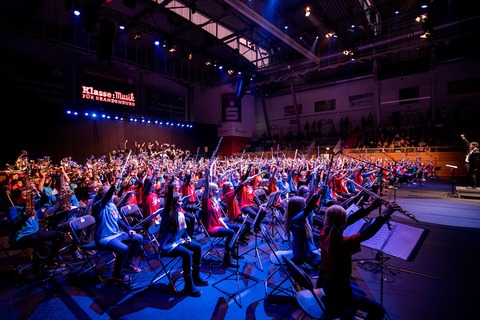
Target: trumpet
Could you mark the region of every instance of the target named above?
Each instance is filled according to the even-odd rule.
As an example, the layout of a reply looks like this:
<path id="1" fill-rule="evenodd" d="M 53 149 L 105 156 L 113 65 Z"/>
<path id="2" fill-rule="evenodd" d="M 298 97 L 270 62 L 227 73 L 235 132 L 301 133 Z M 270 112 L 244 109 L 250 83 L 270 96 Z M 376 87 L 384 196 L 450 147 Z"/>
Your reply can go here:
<path id="1" fill-rule="evenodd" d="M 371 196 L 378 199 L 382 200 L 383 203 L 387 203 L 390 202 L 386 199 L 380 196 L 374 192 L 364 187 L 350 179 L 345 177 L 345 180 L 353 184 L 357 187 Z M 407 211 L 402 208 L 401 208 L 397 210 L 397 211 L 403 214 L 409 218 L 415 221 L 415 222 L 419 222 L 417 218 L 414 215 Z"/>

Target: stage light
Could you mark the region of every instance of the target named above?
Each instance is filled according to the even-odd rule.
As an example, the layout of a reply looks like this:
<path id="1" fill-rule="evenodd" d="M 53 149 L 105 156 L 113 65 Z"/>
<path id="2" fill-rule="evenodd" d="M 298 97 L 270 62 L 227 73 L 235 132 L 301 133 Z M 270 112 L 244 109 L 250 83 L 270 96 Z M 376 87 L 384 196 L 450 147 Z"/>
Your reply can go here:
<path id="1" fill-rule="evenodd" d="M 329 39 L 329 38 L 336 37 L 336 36 L 335 32 L 330 32 L 326 34 L 325 37 Z"/>
<path id="2" fill-rule="evenodd" d="M 311 12 L 311 7 L 307 5 L 305 8 L 305 17 L 306 17 L 310 16 Z"/>

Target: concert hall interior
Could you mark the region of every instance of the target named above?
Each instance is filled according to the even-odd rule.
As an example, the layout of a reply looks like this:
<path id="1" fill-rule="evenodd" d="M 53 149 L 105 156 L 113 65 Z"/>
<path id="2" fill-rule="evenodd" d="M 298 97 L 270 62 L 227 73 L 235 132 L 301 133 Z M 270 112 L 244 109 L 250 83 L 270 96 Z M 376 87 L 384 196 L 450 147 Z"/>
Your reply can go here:
<path id="1" fill-rule="evenodd" d="M 350 215 L 380 202 L 380 207 L 347 228 L 344 235 L 362 233 L 380 220 L 383 226 L 352 255 L 350 282 L 385 309 L 385 320 L 436 319 L 476 319 L 479 282 L 480 249 L 479 122 L 480 116 L 480 52 L 472 47 L 480 35 L 480 15 L 472 4 L 455 0 L 150 0 L 19 0 L 0 3 L 0 97 L 4 98 L 0 148 L 0 319 L 238 319 L 321 319 L 328 298 L 324 288 L 301 288 L 318 282 L 322 253 L 320 242 L 328 208 L 338 203 Z M 303 213 L 311 196 L 322 196 L 302 225 L 291 222 Z M 320 260 L 294 253 L 293 248 L 311 253 L 300 241 L 309 241 Z M 118 248 L 127 242 L 134 258 Z M 399 207 L 390 216 L 386 208 L 393 202 Z M 357 311 L 354 320 L 366 319 L 366 311 Z M 301 212 L 289 220 L 289 206 Z M 165 256 L 181 252 L 183 259 Z"/>

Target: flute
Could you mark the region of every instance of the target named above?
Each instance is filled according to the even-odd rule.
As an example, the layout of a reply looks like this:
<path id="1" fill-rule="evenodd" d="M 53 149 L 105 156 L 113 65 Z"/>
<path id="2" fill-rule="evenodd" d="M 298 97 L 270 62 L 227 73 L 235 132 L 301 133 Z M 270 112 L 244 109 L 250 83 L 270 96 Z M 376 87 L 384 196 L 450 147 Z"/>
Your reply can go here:
<path id="1" fill-rule="evenodd" d="M 345 177 L 344 179 L 349 182 L 350 182 L 360 189 L 365 192 L 371 196 L 375 198 L 379 198 L 381 200 L 385 203 L 386 203 L 390 202 L 386 199 L 380 196 L 374 192 L 364 187 L 350 179 Z M 414 215 L 407 211 L 402 208 L 398 209 L 398 211 L 409 218 L 414 220 L 415 222 L 419 222 L 417 218 Z"/>

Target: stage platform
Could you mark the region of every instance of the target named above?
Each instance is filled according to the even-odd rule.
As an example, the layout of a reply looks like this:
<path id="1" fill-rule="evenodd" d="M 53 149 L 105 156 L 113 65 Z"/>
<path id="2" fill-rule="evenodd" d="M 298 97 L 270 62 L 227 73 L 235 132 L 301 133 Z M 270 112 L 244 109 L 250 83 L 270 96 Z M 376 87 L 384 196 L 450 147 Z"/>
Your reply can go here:
<path id="1" fill-rule="evenodd" d="M 459 197 L 470 198 L 479 198 L 480 200 L 480 188 L 473 189 L 465 187 L 466 186 L 457 186 L 456 189 L 457 192 Z"/>

